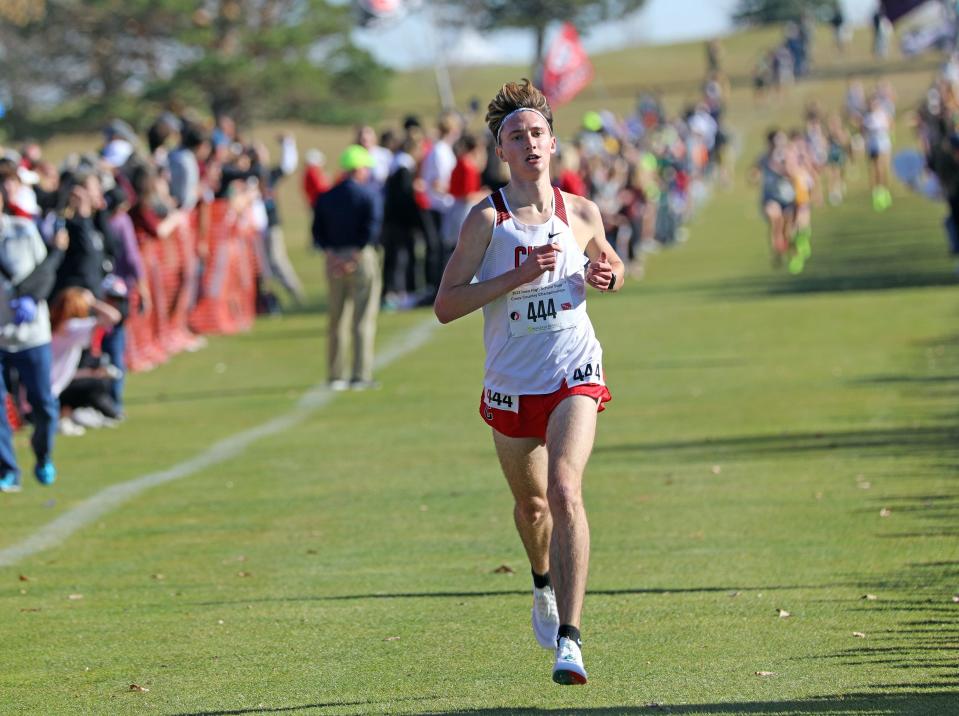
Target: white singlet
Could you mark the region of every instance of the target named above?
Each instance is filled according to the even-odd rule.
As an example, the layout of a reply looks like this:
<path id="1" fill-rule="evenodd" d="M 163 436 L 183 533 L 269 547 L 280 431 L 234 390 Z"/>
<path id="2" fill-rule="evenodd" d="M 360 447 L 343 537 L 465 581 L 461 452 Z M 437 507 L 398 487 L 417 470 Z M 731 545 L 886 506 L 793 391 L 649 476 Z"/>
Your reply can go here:
<path id="1" fill-rule="evenodd" d="M 492 194 L 490 200 L 497 212 L 491 240 L 476 276 L 478 281 L 488 280 L 520 266 L 531 248 L 557 242 L 563 249 L 558 254 L 556 268 L 484 306 L 484 339 L 486 354 L 484 386 L 486 390 L 505 395 L 529 395 L 550 393 L 560 388 L 565 380 L 570 387 L 587 383 L 605 384 L 602 367 L 602 351 L 586 311 L 586 287 L 585 270 L 588 260 L 576 241 L 568 220 L 562 193 L 554 186 L 554 210 L 551 219 L 540 225 L 525 225 L 512 216 L 502 190 Z"/>

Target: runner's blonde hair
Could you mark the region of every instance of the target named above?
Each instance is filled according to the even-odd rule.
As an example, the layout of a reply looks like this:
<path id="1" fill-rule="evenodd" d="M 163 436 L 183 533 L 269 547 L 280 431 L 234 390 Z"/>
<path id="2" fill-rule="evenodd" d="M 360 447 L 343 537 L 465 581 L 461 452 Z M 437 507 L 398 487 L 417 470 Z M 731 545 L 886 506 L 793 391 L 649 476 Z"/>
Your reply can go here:
<path id="1" fill-rule="evenodd" d="M 542 115 L 549 125 L 550 132 L 553 132 L 553 118 L 551 109 L 544 94 L 527 79 L 523 77 L 522 82 L 512 82 L 504 84 L 488 106 L 488 110 L 485 120 L 491 132 L 498 142 L 499 134 L 502 125 L 510 114 L 520 109 L 531 109 Z"/>

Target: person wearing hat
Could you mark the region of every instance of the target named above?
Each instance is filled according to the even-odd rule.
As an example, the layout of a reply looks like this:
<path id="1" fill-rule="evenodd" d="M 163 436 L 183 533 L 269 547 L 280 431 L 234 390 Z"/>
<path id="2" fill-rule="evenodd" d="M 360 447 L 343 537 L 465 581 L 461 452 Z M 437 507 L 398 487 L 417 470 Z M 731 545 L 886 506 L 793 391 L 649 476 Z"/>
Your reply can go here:
<path id="1" fill-rule="evenodd" d="M 339 391 L 347 389 L 362 390 L 377 386 L 373 379 L 374 340 L 380 300 L 381 280 L 376 244 L 381 220 L 381 198 L 369 185 L 370 173 L 375 162 L 367 149 L 354 143 L 340 155 L 340 165 L 344 173 L 342 181 L 316 199 L 312 229 L 314 247 L 325 253 L 327 278 L 329 283 L 328 378 L 331 389 Z M 352 338 L 353 356 L 351 366 L 347 366 L 346 355 L 349 344 L 348 331 Z M 349 327 L 342 319 L 351 306 L 352 321 Z"/>

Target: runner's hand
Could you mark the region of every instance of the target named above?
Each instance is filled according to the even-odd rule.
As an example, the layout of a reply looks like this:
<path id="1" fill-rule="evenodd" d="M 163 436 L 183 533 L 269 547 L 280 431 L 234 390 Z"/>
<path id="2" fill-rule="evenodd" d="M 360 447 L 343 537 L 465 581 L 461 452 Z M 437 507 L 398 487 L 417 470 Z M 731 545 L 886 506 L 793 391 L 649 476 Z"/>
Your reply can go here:
<path id="1" fill-rule="evenodd" d="M 597 260 L 589 263 L 586 275 L 586 280 L 588 284 L 602 291 L 608 290 L 613 274 L 612 265 L 608 262 L 606 253 L 602 252 Z"/>
<path id="2" fill-rule="evenodd" d="M 562 251 L 562 247 L 558 244 L 554 243 L 532 248 L 528 254 L 522 266 L 531 280 L 542 274 L 555 269 L 558 261 L 558 253 Z"/>

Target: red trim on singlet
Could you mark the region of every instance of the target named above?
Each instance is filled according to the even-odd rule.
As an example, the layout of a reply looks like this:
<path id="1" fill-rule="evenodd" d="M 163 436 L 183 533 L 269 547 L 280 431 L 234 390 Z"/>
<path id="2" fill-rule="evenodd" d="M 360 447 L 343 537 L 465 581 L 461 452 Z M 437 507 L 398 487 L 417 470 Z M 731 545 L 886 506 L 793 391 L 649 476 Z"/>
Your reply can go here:
<path id="1" fill-rule="evenodd" d="M 497 226 L 507 221 L 510 217 L 505 201 L 501 193 L 502 190 L 498 190 L 491 194 L 491 200 L 497 212 L 495 224 Z"/>
<path id="2" fill-rule="evenodd" d="M 554 215 L 569 226 L 570 225 L 568 220 L 564 201 L 561 190 L 557 187 L 553 186 L 554 196 Z"/>

